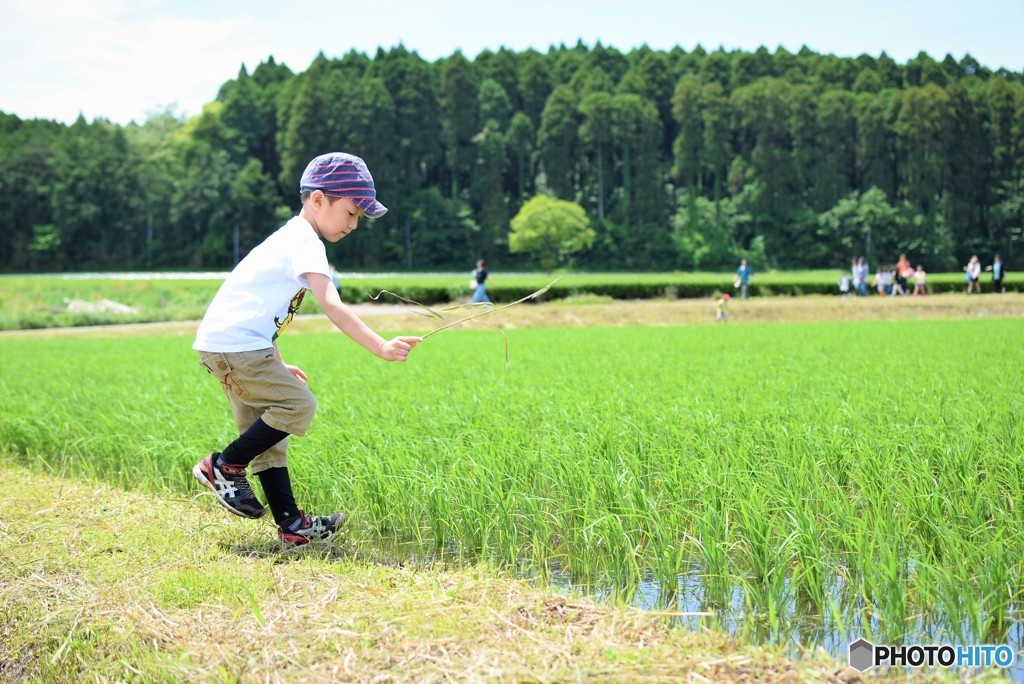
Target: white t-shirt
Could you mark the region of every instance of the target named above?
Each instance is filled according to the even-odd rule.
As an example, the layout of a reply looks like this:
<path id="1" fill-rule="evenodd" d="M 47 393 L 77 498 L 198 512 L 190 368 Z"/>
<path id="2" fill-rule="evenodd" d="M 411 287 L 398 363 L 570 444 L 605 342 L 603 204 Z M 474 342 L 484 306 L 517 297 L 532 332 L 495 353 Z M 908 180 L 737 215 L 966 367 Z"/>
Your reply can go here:
<path id="1" fill-rule="evenodd" d="M 297 215 L 256 247 L 234 268 L 215 295 L 198 329 L 193 349 L 210 352 L 234 352 L 258 350 L 271 347 L 275 338 L 291 322 L 309 285 L 303 274 L 318 273 L 330 277 L 325 247 L 309 222 Z"/>

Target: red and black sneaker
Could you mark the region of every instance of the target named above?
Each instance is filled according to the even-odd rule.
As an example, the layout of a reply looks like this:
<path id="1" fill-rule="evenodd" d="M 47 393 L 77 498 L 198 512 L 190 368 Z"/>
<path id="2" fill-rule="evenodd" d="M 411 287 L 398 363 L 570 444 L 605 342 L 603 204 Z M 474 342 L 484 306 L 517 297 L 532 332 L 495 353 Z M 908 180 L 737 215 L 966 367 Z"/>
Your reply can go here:
<path id="1" fill-rule="evenodd" d="M 324 540 L 329 538 L 338 531 L 344 525 L 348 518 L 347 514 L 343 512 L 335 513 L 325 516 L 307 516 L 300 509 L 299 516 L 289 523 L 279 527 L 279 537 L 286 547 L 291 547 L 303 545 L 315 540 Z"/>
<path id="2" fill-rule="evenodd" d="M 193 469 L 193 474 L 199 482 L 213 491 L 219 503 L 232 513 L 242 517 L 257 519 L 263 516 L 266 510 L 255 496 L 245 475 L 246 466 L 236 466 L 220 463 L 218 459 L 219 453 L 214 453 L 199 462 Z"/>

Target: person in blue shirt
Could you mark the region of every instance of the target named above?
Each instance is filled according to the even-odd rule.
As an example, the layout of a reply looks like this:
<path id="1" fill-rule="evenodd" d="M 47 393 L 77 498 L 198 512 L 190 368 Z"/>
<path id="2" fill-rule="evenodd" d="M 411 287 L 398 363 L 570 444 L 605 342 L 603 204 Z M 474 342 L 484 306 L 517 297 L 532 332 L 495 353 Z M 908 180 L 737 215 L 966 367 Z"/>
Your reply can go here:
<path id="1" fill-rule="evenodd" d="M 1005 288 L 1003 284 L 1004 275 L 1006 270 L 1000 255 L 995 255 L 993 264 L 986 267 L 986 271 L 990 271 L 992 272 L 994 292 L 999 293 L 1005 292 Z"/>
<path id="2" fill-rule="evenodd" d="M 748 299 L 748 289 L 750 277 L 754 274 L 746 259 L 742 259 L 739 267 L 736 273 L 737 280 L 741 289 L 741 299 Z"/>
<path id="3" fill-rule="evenodd" d="M 471 303 L 489 303 L 490 301 L 487 295 L 485 282 L 488 276 L 488 272 L 485 267 L 485 261 L 481 259 L 477 263 L 477 267 L 473 273 L 473 278 L 476 283 Z"/>

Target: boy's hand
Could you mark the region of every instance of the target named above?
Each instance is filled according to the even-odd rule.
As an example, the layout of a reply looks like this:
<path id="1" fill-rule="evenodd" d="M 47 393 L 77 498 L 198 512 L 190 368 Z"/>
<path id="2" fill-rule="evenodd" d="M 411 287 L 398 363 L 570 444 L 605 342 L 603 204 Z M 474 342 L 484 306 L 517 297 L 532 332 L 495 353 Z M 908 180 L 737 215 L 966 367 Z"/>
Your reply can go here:
<path id="1" fill-rule="evenodd" d="M 301 382 L 304 384 L 307 384 L 308 378 L 305 372 L 300 368 L 294 365 L 288 364 L 284 364 L 287 370 Z"/>
<path id="2" fill-rule="evenodd" d="M 422 341 L 422 337 L 402 336 L 385 341 L 381 346 L 379 352 L 379 357 L 387 361 L 395 361 L 404 362 L 407 358 L 411 349 L 417 344 Z"/>

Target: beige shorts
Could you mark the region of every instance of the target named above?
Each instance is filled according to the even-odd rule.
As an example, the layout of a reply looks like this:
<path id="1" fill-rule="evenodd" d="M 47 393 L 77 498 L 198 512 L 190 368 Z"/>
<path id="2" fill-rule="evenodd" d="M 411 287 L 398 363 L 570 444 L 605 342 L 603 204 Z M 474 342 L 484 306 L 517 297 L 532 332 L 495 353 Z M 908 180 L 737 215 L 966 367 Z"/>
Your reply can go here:
<path id="1" fill-rule="evenodd" d="M 298 436 L 304 435 L 316 412 L 317 400 L 310 390 L 287 369 L 275 356 L 273 347 L 256 351 L 236 352 L 199 352 L 200 363 L 219 380 L 228 399 L 240 435 L 260 417 L 268 426 Z M 251 474 L 275 467 L 286 467 L 288 439 L 286 438 L 252 461 L 249 466 Z"/>

